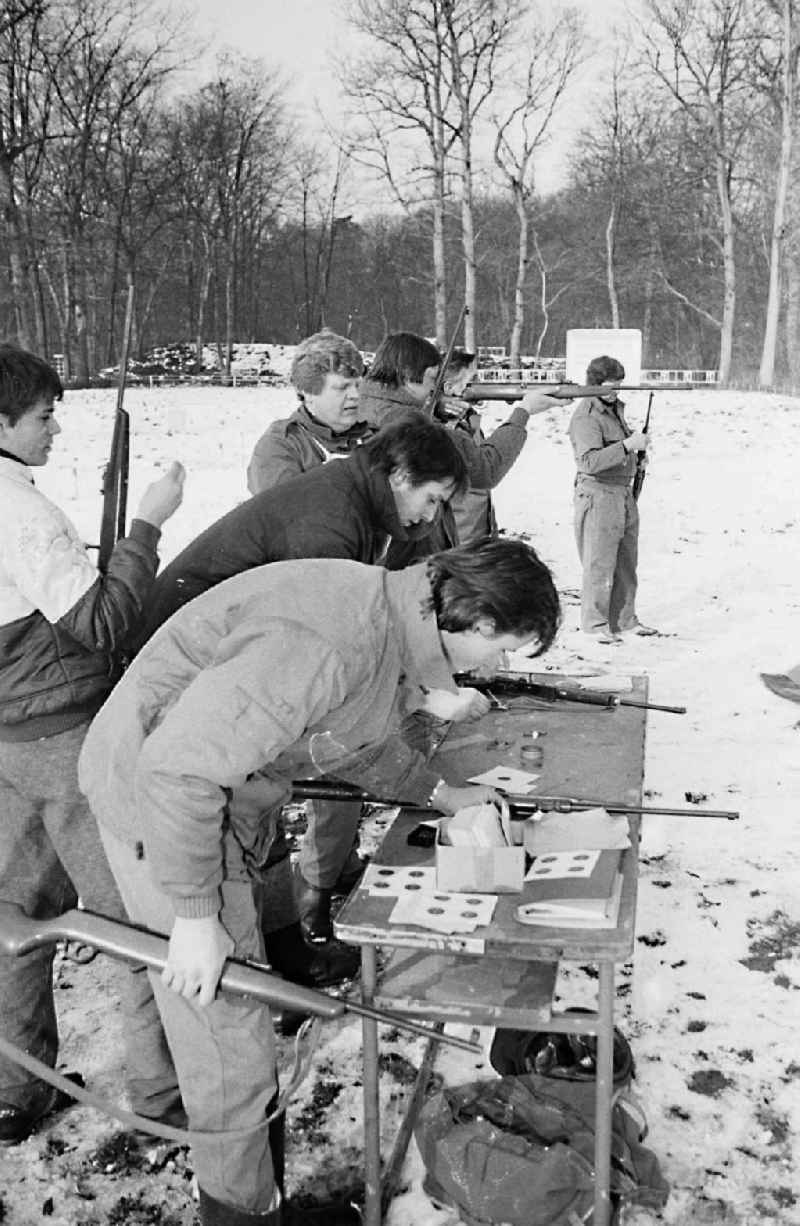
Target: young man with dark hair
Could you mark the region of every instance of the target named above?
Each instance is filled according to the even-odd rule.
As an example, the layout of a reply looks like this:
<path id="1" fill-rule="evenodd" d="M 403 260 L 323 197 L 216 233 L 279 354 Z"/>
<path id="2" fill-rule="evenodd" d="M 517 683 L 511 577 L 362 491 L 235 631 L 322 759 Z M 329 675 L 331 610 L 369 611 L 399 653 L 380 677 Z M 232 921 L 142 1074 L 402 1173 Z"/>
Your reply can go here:
<path id="1" fill-rule="evenodd" d="M 146 641 L 175 610 L 224 579 L 269 562 L 301 558 L 336 557 L 378 563 L 391 541 L 406 542 L 426 533 L 444 503 L 465 484 L 465 465 L 449 431 L 419 413 L 400 417 L 349 456 L 266 490 L 241 504 L 202 533 L 167 566 L 156 581 L 141 642 Z M 322 986 L 357 972 L 358 954 L 334 941 L 330 915 L 332 893 L 346 866 L 357 832 L 361 806 L 353 801 L 308 805 L 308 825 L 297 866 L 297 899 L 292 887 L 288 846 L 284 840 L 275 840 L 263 865 L 263 919 L 269 959 L 276 970 L 297 981 Z M 464 691 L 452 718 L 467 718 L 484 710 L 485 699 L 474 691 Z M 261 784 L 257 780 L 239 793 L 235 803 L 259 811 Z M 268 787 L 264 804 L 273 797 Z"/>
<path id="2" fill-rule="evenodd" d="M 274 422 L 257 442 L 247 470 L 248 489 L 255 494 L 320 465 L 330 457 L 347 454 L 363 434 L 358 425 L 358 388 L 363 369 L 362 355 L 350 340 L 326 329 L 307 338 L 296 349 L 289 377 L 300 399 L 299 408 L 288 418 Z"/>
<path id="3" fill-rule="evenodd" d="M 637 582 L 639 515 L 632 491 L 637 452 L 646 451 L 650 435 L 629 429 L 617 389 L 626 372 L 619 360 L 604 354 L 590 361 L 586 374 L 586 385 L 598 387 L 598 396 L 579 400 L 568 428 L 577 466 L 574 501 L 576 542 L 583 569 L 581 608 L 581 630 L 602 643 L 620 643 L 624 631 L 646 636 L 659 633 L 639 621 L 635 609 Z"/>
<path id="4" fill-rule="evenodd" d="M 373 429 L 378 429 L 413 404 L 432 414 L 437 411 L 430 399 L 443 357 L 433 344 L 413 333 L 394 333 L 386 337 L 379 347 L 374 360 L 361 384 L 359 395 L 359 416 Z M 553 408 L 558 402 L 533 388 L 512 410 L 507 420 L 495 429 L 488 439 L 475 439 L 469 431 L 453 431 L 453 437 L 466 463 L 468 486 L 474 490 L 489 490 L 495 487 L 509 471 L 521 452 L 526 440 L 526 427 L 530 418 Z M 425 540 L 409 545 L 393 545 L 389 557 L 389 565 L 399 568 L 421 557 L 459 543 L 458 531 L 451 508 L 447 509 L 441 520 L 434 524 Z"/>
<path id="5" fill-rule="evenodd" d="M 203 1226 L 278 1226 L 281 1218 L 264 1118 L 276 1091 L 274 1043 L 268 1008 L 253 1001 L 214 996 L 226 957 L 262 958 L 263 944 L 253 907 L 253 870 L 271 836 L 270 816 L 290 792 L 292 778 L 313 772 L 316 742 L 339 747 L 339 764 L 332 772 L 366 788 L 448 812 L 497 797 L 492 789 L 439 778 L 421 755 L 395 735 L 405 714 L 420 705 L 428 688 L 456 693 L 453 677 L 459 670 L 498 666 L 504 652 L 523 648 L 544 651 L 556 633 L 560 604 L 548 570 L 529 547 L 513 539 L 463 548 L 399 572 L 337 559 L 290 561 L 250 570 L 217 586 L 177 612 L 144 647 L 95 719 L 81 755 L 80 781 L 97 818 L 112 867 L 133 920 L 170 935 L 167 966 L 161 976 L 151 976 L 192 1128 L 207 1135 L 193 1147 Z M 230 807 L 230 796 L 257 772 L 272 783 L 275 805 L 256 820 L 240 818 Z"/>
<path id="6" fill-rule="evenodd" d="M 106 573 L 100 576 L 70 520 L 34 484 L 31 468 L 45 465 L 59 429 L 53 403 L 62 399 L 64 389 L 55 370 L 35 355 L 6 344 L 0 346 L 0 501 L 4 509 L 0 539 L 0 898 L 18 904 L 32 918 L 50 918 L 82 899 L 87 907 L 124 919 L 126 915 L 99 841 L 96 824 L 77 784 L 76 762 L 88 725 L 119 674 L 114 652 L 140 619 L 158 566 L 156 548 L 162 525 L 181 503 L 184 473 L 178 464 L 146 489 L 128 536 L 115 545 Z M 53 947 L 47 947 L 21 957 L 0 956 L 0 1034 L 53 1067 L 58 1053 L 58 1033 L 52 986 Z M 133 976 L 124 976 L 131 994 L 126 1025 L 128 1087 L 135 1110 L 160 1119 L 179 1107 L 175 1079 L 156 1013 L 137 1012 Z M 60 1093 L 19 1066 L 0 1056 L 0 1145 L 23 1141 L 46 1114 L 66 1103 Z"/>

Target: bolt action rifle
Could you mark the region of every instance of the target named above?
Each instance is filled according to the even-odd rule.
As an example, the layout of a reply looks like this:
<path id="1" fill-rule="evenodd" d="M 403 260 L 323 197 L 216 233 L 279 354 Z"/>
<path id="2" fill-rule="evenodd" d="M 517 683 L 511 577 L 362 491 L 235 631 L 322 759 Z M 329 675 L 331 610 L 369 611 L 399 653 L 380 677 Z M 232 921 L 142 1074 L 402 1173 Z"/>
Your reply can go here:
<path id="1" fill-rule="evenodd" d="M 523 398 L 530 391 L 540 391 L 557 400 L 566 400 L 595 397 L 601 394 L 602 387 L 597 385 L 580 385 L 567 382 L 533 382 L 507 381 L 473 382 L 465 389 L 460 398 L 470 403 L 486 400 L 496 400 L 510 403 Z M 673 391 L 696 390 L 710 386 L 706 384 L 679 383 L 681 384 L 659 384 L 656 390 Z M 614 391 L 648 391 L 653 395 L 653 385 L 620 385 L 614 387 Z"/>
<path id="2" fill-rule="evenodd" d="M 740 815 L 738 811 L 689 809 L 640 805 L 630 805 L 598 799 L 587 799 L 554 795 L 518 796 L 509 794 L 507 801 L 511 817 L 519 819 L 543 812 L 570 813 L 602 808 L 611 813 L 627 815 L 677 816 L 718 818 L 728 820 L 737 820 Z M 318 780 L 295 780 L 292 784 L 292 797 L 298 800 L 312 799 L 317 800 L 358 801 L 389 807 L 403 807 L 409 809 L 421 809 L 418 804 L 400 799 L 381 798 L 355 786 L 332 779 L 323 778 Z M 436 811 L 425 807 L 424 812 L 429 813 Z"/>
<path id="3" fill-rule="evenodd" d="M 102 487 L 103 501 L 98 552 L 98 569 L 105 574 L 116 541 L 125 536 L 129 474 L 130 432 L 130 417 L 123 405 L 133 317 L 134 286 L 130 284 L 128 292 L 118 379 L 115 416 L 109 458 L 104 470 Z"/>
<path id="4" fill-rule="evenodd" d="M 533 673 L 507 671 L 496 674 L 489 679 L 475 677 L 469 673 L 456 674 L 454 679 L 458 684 L 467 685 L 491 696 L 497 691 L 508 694 L 527 695 L 551 702 L 567 701 L 613 709 L 622 706 L 686 715 L 686 707 L 655 704 L 632 698 L 626 698 L 616 693 L 585 690 L 570 686 L 558 686 L 535 681 Z"/>
<path id="5" fill-rule="evenodd" d="M 448 366 L 452 358 L 459 332 L 466 317 L 470 312 L 465 302 L 461 308 L 450 338 L 448 345 L 439 365 L 435 382 L 429 396 L 429 404 L 434 417 L 440 418 L 442 414 L 441 400 Z"/>
<path id="6" fill-rule="evenodd" d="M 647 455 L 645 450 L 637 452 L 636 465 L 632 488 L 632 498 L 637 502 L 644 483 L 646 473 Z M 648 402 L 647 410 L 642 432 L 646 435 L 649 431 L 649 425 L 654 393 L 651 391 Z"/>
<path id="7" fill-rule="evenodd" d="M 0 901 L 0 952 L 13 956 L 21 956 L 38 948 L 64 940 L 90 945 L 121 960 L 144 964 L 155 971 L 163 969 L 168 955 L 168 938 L 149 930 L 80 909 L 74 909 L 49 919 L 31 918 L 15 903 Z M 277 1008 L 306 1012 L 328 1020 L 352 1013 L 419 1034 L 473 1053 L 481 1053 L 482 1047 L 463 1039 L 439 1033 L 406 1017 L 333 996 L 283 979 L 264 965 L 253 961 L 230 958 L 225 962 L 218 989 L 232 994 L 254 998 Z"/>

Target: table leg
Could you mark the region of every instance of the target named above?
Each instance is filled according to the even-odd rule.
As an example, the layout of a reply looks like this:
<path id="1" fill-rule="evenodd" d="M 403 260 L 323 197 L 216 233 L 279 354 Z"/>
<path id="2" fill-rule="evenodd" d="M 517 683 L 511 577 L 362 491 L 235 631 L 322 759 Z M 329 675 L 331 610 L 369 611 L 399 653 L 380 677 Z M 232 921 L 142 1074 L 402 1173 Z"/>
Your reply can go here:
<path id="1" fill-rule="evenodd" d="M 378 1052 L 378 1032 L 376 1020 L 364 1017 L 362 1021 L 363 1045 L 363 1084 L 365 1171 L 365 1187 L 364 1226 L 381 1226 L 381 1165 Z M 377 981 L 377 962 L 376 947 L 364 944 L 361 948 L 361 995 L 363 1004 L 373 1005 Z"/>
<path id="2" fill-rule="evenodd" d="M 611 1218 L 610 1183 L 613 1083 L 614 977 L 614 962 L 599 962 L 597 1059 L 596 1064 L 595 1166 L 595 1201 L 593 1226 L 609 1226 Z"/>

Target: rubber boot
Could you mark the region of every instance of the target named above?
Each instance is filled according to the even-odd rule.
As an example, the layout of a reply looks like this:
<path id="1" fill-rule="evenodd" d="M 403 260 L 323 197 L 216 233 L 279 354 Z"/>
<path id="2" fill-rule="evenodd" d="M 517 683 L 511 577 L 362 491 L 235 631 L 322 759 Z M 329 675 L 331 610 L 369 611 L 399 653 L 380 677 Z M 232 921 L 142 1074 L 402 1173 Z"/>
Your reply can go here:
<path id="1" fill-rule="evenodd" d="M 263 934 L 267 959 L 271 967 L 285 978 L 304 986 L 322 988 L 332 986 L 358 974 L 360 965 L 359 951 L 335 940 L 321 945 L 310 945 L 305 941 L 299 921 L 283 928 Z"/>
<path id="2" fill-rule="evenodd" d="M 333 939 L 333 930 L 331 916 L 332 889 L 316 887 L 307 882 L 302 876 L 298 875 L 297 882 L 298 887 L 297 900 L 301 924 L 306 940 L 313 944 L 325 944 Z"/>

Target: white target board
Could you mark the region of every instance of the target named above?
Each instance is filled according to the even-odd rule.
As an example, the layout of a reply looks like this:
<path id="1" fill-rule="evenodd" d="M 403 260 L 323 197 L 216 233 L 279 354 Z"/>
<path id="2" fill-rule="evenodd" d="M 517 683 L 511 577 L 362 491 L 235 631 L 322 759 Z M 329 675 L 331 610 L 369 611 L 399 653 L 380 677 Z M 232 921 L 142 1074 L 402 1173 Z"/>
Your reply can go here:
<path id="1" fill-rule="evenodd" d="M 566 379 L 581 385 L 585 383 L 586 369 L 592 359 L 604 355 L 610 356 L 621 362 L 625 369 L 625 383 L 638 384 L 641 379 L 642 335 L 639 329 L 610 329 L 568 329 L 566 335 Z"/>

